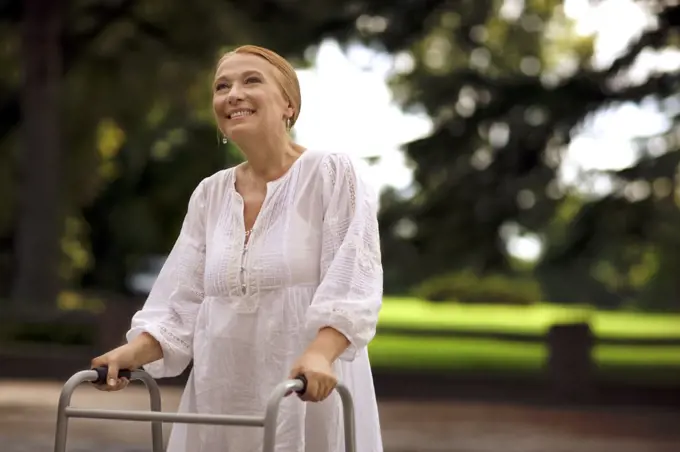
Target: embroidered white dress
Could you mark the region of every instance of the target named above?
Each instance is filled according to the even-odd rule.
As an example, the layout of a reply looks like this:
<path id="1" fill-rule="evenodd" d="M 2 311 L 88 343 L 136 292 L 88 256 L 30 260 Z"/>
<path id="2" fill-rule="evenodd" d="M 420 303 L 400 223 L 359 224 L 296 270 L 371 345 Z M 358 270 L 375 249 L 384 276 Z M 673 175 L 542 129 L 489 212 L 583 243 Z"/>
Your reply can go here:
<path id="1" fill-rule="evenodd" d="M 332 326 L 347 336 L 351 345 L 335 364 L 336 376 L 351 390 L 355 403 L 358 452 L 383 452 L 377 406 L 366 346 L 373 337 L 382 300 L 382 273 L 377 216 L 377 195 L 357 169 L 357 164 L 345 154 L 309 150 L 303 153 L 284 176 L 267 184 L 266 197 L 246 246 L 242 199 L 235 189 L 234 168 L 223 170 L 203 180 L 192 195 L 181 232 L 143 308 L 134 315 L 127 337 L 129 341 L 144 331 L 154 336 L 163 347 L 164 358 L 144 367 L 155 379 L 179 375 L 193 358 L 194 365 L 180 403 L 179 411 L 217 414 L 262 415 L 273 387 L 288 377 L 289 370 L 322 326 Z M 279 409 L 276 452 L 344 452 L 341 401 L 335 392 L 322 403 L 304 403 L 294 396 L 285 398 Z M 258 452 L 262 450 L 263 428 L 233 427 L 174 424 L 167 452 Z"/>

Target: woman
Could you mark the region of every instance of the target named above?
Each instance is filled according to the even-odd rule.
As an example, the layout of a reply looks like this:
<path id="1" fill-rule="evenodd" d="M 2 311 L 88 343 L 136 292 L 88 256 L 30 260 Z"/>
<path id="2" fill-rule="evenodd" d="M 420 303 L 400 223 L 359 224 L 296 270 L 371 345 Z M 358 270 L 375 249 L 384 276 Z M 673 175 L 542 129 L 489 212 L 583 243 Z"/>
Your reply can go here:
<path id="1" fill-rule="evenodd" d="M 181 232 L 143 308 L 133 317 L 126 344 L 92 360 L 92 366 L 109 366 L 107 391 L 122 389 L 128 382 L 118 378 L 118 369 L 142 367 L 156 378 L 179 375 L 193 358 L 194 365 L 179 407 L 182 412 L 263 415 L 270 392 L 281 381 L 302 374 L 309 380 L 306 393 L 300 397 L 287 397 L 281 404 L 277 433 L 277 452 L 344 452 L 341 403 L 333 389 L 339 379 L 349 387 L 355 400 L 358 451 L 381 452 L 382 447 L 376 400 L 366 346 L 374 335 L 382 297 L 382 273 L 377 220 L 377 197 L 347 154 L 307 150 L 291 141 L 288 132 L 299 116 L 301 100 L 299 83 L 291 65 L 273 51 L 244 45 L 219 59 L 213 87 L 213 107 L 219 130 L 242 150 L 248 161 L 205 178 L 192 194 Z M 256 452 L 262 448 L 262 429 L 174 424 L 168 448 L 169 452 Z"/>

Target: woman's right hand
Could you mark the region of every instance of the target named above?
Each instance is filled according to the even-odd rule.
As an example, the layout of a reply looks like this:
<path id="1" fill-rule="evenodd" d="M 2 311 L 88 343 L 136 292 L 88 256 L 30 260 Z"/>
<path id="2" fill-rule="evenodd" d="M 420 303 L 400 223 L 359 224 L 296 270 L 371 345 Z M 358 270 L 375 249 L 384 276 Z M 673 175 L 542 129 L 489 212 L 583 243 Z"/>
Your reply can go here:
<path id="1" fill-rule="evenodd" d="M 108 372 L 105 384 L 95 384 L 96 388 L 103 391 L 115 391 L 123 389 L 129 384 L 128 378 L 119 378 L 118 373 L 120 369 L 134 369 L 135 365 L 134 358 L 134 348 L 127 344 L 121 346 L 91 360 L 91 367 L 94 368 L 104 366 L 108 367 Z"/>

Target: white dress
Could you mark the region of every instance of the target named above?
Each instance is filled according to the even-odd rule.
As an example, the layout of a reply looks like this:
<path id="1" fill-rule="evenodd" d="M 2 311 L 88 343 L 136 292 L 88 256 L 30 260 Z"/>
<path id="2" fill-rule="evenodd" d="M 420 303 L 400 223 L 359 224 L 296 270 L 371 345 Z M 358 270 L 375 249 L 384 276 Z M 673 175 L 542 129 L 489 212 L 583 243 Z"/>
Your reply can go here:
<path id="1" fill-rule="evenodd" d="M 357 452 L 382 452 L 379 418 L 371 371 L 366 346 L 374 335 L 382 298 L 382 272 L 377 217 L 377 195 L 358 170 L 357 163 L 345 154 L 306 150 L 283 176 L 267 184 L 267 194 L 246 247 L 242 197 L 236 192 L 234 168 L 223 170 L 203 180 L 192 194 L 181 232 L 143 308 L 134 315 L 127 337 L 128 342 L 145 330 L 163 346 L 164 358 L 144 367 L 155 379 L 179 375 L 193 358 L 194 365 L 180 403 L 180 412 L 189 412 L 262 416 L 272 389 L 287 377 L 291 368 L 321 327 L 330 326 L 345 334 L 351 344 L 334 366 L 338 379 L 348 386 L 355 400 Z M 291 395 L 283 400 L 278 415 L 276 452 L 344 452 L 341 401 L 335 392 L 321 403 L 306 403 Z M 167 452 L 258 452 L 262 450 L 263 428 L 233 427 L 174 424 Z"/>

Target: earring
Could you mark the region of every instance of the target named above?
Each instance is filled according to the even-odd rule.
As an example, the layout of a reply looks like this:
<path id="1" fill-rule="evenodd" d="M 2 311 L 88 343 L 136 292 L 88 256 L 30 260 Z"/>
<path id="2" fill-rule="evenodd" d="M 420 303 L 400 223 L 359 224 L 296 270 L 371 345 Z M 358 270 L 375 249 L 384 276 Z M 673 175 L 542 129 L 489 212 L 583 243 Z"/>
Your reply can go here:
<path id="1" fill-rule="evenodd" d="M 222 142 L 223 144 L 227 144 L 228 142 L 228 138 L 227 140 L 226 136 L 223 136 L 222 138 Z"/>
<path id="2" fill-rule="evenodd" d="M 286 127 L 287 131 L 290 131 L 291 127 L 291 119 L 289 116 L 286 120 Z"/>

